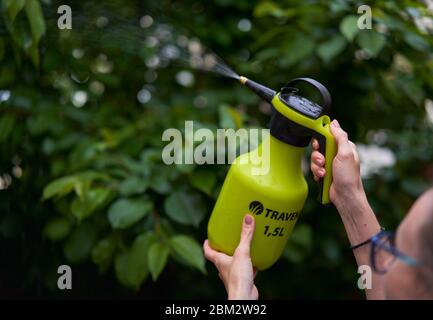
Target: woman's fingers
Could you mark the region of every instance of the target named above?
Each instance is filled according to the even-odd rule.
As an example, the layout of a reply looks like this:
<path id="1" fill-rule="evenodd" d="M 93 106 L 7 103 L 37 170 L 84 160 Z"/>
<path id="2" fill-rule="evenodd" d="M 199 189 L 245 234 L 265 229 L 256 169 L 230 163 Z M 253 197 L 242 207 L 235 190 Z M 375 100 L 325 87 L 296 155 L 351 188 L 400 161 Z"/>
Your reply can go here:
<path id="1" fill-rule="evenodd" d="M 316 164 L 312 162 L 310 167 L 312 172 L 314 176 L 316 181 L 318 181 L 318 179 L 324 177 L 326 173 L 326 171 L 323 167 L 319 166 Z"/>
<path id="2" fill-rule="evenodd" d="M 204 253 L 204 254 L 207 259 L 215 264 L 226 261 L 230 257 L 226 255 L 211 248 L 207 239 L 206 239 L 203 245 Z"/>
<path id="3" fill-rule="evenodd" d="M 253 217 L 250 214 L 246 214 L 243 220 L 240 242 L 238 247 L 236 250 L 238 253 L 244 256 L 249 257 L 250 255 L 250 244 L 252 240 L 254 234 L 255 222 Z"/>
<path id="4" fill-rule="evenodd" d="M 326 173 L 324 168 L 325 162 L 325 158 L 318 150 L 312 152 L 311 157 L 311 170 L 313 174 L 315 182 L 319 181 L 319 178 L 322 178 L 325 174 Z M 313 149 L 314 147 L 314 142 L 316 142 L 318 147 L 318 145 L 317 140 L 313 140 Z"/>
<path id="5" fill-rule="evenodd" d="M 253 267 L 253 277 L 255 278 L 256 277 L 258 273 L 258 269 L 255 267 Z"/>
<path id="6" fill-rule="evenodd" d="M 318 151 L 313 151 L 311 155 L 311 161 L 317 165 L 323 167 L 325 163 L 325 157 Z"/>
<path id="7" fill-rule="evenodd" d="M 313 139 L 312 142 L 312 146 L 313 150 L 319 150 L 319 144 L 317 140 L 315 139 Z"/>
<path id="8" fill-rule="evenodd" d="M 349 143 L 352 149 L 353 154 L 355 158 L 356 162 L 359 162 L 359 158 L 356 146 L 353 142 L 349 140 Z"/>
<path id="9" fill-rule="evenodd" d="M 337 120 L 333 120 L 331 123 L 331 131 L 333 135 L 337 145 L 337 152 L 336 159 L 340 160 L 342 162 L 346 162 L 344 161 L 350 160 L 353 154 L 353 149 L 348 139 L 348 135 L 340 126 Z"/>
<path id="10" fill-rule="evenodd" d="M 210 248 L 207 238 L 204 242 L 203 247 L 205 257 L 209 260 L 209 261 L 214 262 L 214 261 L 216 257 L 216 251 L 211 248 Z"/>

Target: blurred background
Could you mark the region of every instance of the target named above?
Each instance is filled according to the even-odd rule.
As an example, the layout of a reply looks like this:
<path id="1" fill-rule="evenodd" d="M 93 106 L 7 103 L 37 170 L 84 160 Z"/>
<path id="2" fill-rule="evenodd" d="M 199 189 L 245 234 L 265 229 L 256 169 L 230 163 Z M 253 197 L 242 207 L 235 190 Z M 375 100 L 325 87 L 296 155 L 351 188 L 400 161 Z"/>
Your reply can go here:
<path id="1" fill-rule="evenodd" d="M 237 72 L 276 89 L 292 78 L 302 76 L 316 78 L 329 89 L 333 98 L 332 114 L 349 133 L 350 139 L 357 143 L 361 157 L 363 181 L 371 204 L 383 227 L 394 230 L 415 199 L 433 181 L 433 76 L 432 1 L 410 1 L 290 0 L 134 1 L 0 0 L 0 296 L 4 298 L 156 298 L 179 299 L 226 298 L 224 288 L 213 266 L 204 260 L 200 245 L 206 237 L 207 222 L 229 165 L 186 165 L 166 166 L 161 162 L 162 132 L 168 128 L 184 129 L 184 120 L 194 120 L 195 125 L 211 129 L 265 127 L 269 119 L 269 106 L 245 88 L 227 79 L 191 68 L 190 55 L 199 47 L 215 53 Z M 307 170 L 311 193 L 283 256 L 272 268 L 258 274 L 257 285 L 262 299 L 311 298 L 361 299 L 364 295 L 357 287 L 357 268 L 336 208 L 320 206 L 316 200 L 318 190 Z M 71 265 L 73 290 L 59 290 L 57 268 L 63 264 Z M 368 4 L 372 10 L 372 29 L 360 30 L 357 26 L 359 5 Z M 72 10 L 72 30 L 58 28 L 59 5 L 69 5 Z"/>

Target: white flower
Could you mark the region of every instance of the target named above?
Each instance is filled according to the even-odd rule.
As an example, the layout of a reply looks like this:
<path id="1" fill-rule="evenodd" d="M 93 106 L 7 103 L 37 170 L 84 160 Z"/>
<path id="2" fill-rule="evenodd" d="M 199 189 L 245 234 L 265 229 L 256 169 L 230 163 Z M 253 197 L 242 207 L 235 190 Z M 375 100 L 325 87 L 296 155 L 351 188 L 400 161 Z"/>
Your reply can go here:
<path id="1" fill-rule="evenodd" d="M 361 167 L 361 177 L 368 177 L 376 173 L 380 173 L 381 169 L 394 166 L 396 161 L 394 153 L 389 149 L 384 147 L 380 147 L 376 145 L 371 145 L 357 144 L 357 148 L 359 156 Z"/>

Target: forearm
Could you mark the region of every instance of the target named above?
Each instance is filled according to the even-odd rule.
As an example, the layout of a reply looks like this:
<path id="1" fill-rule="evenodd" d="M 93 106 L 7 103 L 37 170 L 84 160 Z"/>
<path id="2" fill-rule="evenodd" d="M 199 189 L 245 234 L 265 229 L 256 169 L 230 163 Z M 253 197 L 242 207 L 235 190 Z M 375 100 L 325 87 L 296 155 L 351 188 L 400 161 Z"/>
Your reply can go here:
<path id="1" fill-rule="evenodd" d="M 337 203 L 336 206 L 339 212 L 350 242 L 351 246 L 356 245 L 368 239 L 380 231 L 380 226 L 373 211 L 370 206 L 363 190 Z M 382 281 L 382 277 L 372 272 L 372 289 L 365 289 L 367 299 L 383 299 L 384 295 Z M 370 255 L 371 245 L 367 244 L 353 250 L 358 266 L 365 265 L 372 267 L 370 264 Z"/>

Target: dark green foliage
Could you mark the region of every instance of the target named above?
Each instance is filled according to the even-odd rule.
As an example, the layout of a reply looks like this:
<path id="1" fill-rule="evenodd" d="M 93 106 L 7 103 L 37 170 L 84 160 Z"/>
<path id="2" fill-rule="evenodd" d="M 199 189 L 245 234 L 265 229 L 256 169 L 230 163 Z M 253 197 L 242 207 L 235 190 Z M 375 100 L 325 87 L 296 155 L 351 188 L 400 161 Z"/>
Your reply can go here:
<path id="1" fill-rule="evenodd" d="M 225 293 L 213 266 L 205 263 L 200 245 L 206 237 L 206 224 L 228 166 L 164 165 L 161 160 L 163 130 L 173 127 L 183 129 L 185 120 L 194 120 L 196 125 L 213 129 L 266 126 L 268 115 L 258 99 L 246 89 L 214 75 L 193 71 L 195 82 L 190 88 L 179 85 L 174 75 L 187 67 L 174 64 L 154 69 L 147 67 L 156 50 L 145 42 L 160 22 L 172 26 L 173 36 L 197 37 L 238 72 L 276 89 L 292 78 L 302 76 L 316 78 L 328 87 L 333 96 L 333 114 L 356 142 L 377 144 L 390 148 L 396 155 L 396 165 L 364 180 L 371 203 L 384 227 L 394 228 L 415 199 L 428 185 L 433 176 L 432 124 L 426 121 L 425 100 L 433 94 L 432 36 L 419 30 L 412 19 L 431 14 L 417 1 L 367 1 L 373 8 L 373 30 L 360 30 L 356 27 L 358 6 L 366 1 L 332 0 L 252 1 L 244 0 L 184 1 L 84 1 L 73 6 L 73 30 L 58 30 L 57 24 L 59 1 L 19 0 L 0 0 L 0 98 L 10 92 L 10 99 L 0 99 L 0 173 L 4 190 L 0 190 L 0 295 L 22 297 L 97 297 L 226 298 Z M 315 199 L 317 188 L 309 178 L 311 194 L 282 259 L 272 268 L 258 275 L 257 284 L 262 298 L 359 298 L 363 295 L 356 287 L 357 272 L 342 225 L 335 209 L 320 207 Z M 57 266 L 71 263 L 74 276 L 73 293 L 56 290 Z M 154 22 L 151 28 L 140 28 L 138 21 L 145 14 L 152 15 Z M 137 94 L 143 87 L 152 98 L 144 103 L 137 102 Z M 237 23 L 248 18 L 253 27 L 247 32 L 240 31 Z M 98 21 L 99 16 L 108 16 L 108 25 Z"/>

